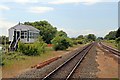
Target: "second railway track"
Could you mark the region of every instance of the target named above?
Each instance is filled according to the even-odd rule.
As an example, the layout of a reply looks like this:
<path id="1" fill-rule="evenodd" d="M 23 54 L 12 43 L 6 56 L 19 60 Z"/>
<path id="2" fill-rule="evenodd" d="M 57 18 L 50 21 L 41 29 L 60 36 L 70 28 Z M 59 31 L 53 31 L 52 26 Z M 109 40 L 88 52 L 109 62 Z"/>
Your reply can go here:
<path id="1" fill-rule="evenodd" d="M 76 54 L 71 57 L 66 61 L 51 72 L 42 79 L 45 80 L 54 80 L 58 79 L 61 80 L 59 79 L 64 80 L 68 80 L 73 73 L 74 71 L 77 67 L 82 61 L 91 48 L 93 47 L 94 43 L 92 43 L 82 49 L 81 51 L 77 52 L 76 53 Z"/>
<path id="2" fill-rule="evenodd" d="M 101 42 L 98 44 L 100 45 L 105 49 L 114 54 L 119 56 L 120 58 L 120 51 L 117 50 L 110 47 L 106 45 Z"/>

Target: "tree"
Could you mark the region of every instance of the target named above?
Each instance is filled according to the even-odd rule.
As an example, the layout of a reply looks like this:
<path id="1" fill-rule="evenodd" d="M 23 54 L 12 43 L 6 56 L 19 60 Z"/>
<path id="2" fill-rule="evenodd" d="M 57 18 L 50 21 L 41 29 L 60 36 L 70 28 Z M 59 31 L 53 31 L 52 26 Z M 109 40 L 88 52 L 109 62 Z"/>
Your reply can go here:
<path id="1" fill-rule="evenodd" d="M 119 27 L 116 33 L 116 42 L 118 46 L 118 50 L 120 50 L 120 27 Z"/>
<path id="2" fill-rule="evenodd" d="M 6 44 L 9 44 L 9 38 L 5 36 L 0 36 L 0 44 L 4 44 L 2 45 Z"/>
<path id="3" fill-rule="evenodd" d="M 57 36 L 52 40 L 53 48 L 56 50 L 66 50 L 70 45 L 71 47 L 71 42 L 69 38 L 62 36 Z"/>
<path id="4" fill-rule="evenodd" d="M 120 37 L 120 27 L 119 27 L 116 33 L 116 38 Z"/>
<path id="5" fill-rule="evenodd" d="M 97 40 L 103 40 L 103 37 L 98 37 Z"/>
<path id="6" fill-rule="evenodd" d="M 67 37 L 67 33 L 61 30 L 62 31 L 58 31 L 56 35 L 57 36 L 62 36 Z"/>
<path id="7" fill-rule="evenodd" d="M 112 31 L 108 33 L 104 38 L 104 39 L 111 40 L 115 40 L 116 38 L 116 31 Z"/>
<path id="8" fill-rule="evenodd" d="M 96 36 L 93 34 L 88 34 L 87 37 L 88 41 L 89 40 L 95 41 L 96 40 Z"/>
<path id="9" fill-rule="evenodd" d="M 76 38 L 80 38 L 83 39 L 85 37 L 82 35 L 80 35 Z"/>
<path id="10" fill-rule="evenodd" d="M 115 38 L 117 39 L 115 40 L 117 44 L 118 50 L 120 50 L 120 37 L 117 37 L 119 38 Z"/>
<path id="11" fill-rule="evenodd" d="M 56 27 L 54 27 L 49 23 L 46 21 L 38 21 L 34 22 L 27 22 L 23 23 L 26 25 L 30 25 L 35 27 L 40 30 L 40 36 L 42 36 L 43 40 L 47 43 L 49 43 L 47 44 L 51 43 L 51 41 L 55 36 L 57 32 L 57 31 Z"/>

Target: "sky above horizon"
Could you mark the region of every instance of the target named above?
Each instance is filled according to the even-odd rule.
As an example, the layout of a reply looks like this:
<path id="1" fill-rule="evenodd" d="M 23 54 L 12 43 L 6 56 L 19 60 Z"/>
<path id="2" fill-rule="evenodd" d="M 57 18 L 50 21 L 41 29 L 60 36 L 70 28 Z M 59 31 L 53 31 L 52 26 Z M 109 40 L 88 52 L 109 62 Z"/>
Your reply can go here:
<path id="1" fill-rule="evenodd" d="M 0 22 L 1 26 L 0 27 L 0 36 L 3 35 L 8 36 L 8 30 L 9 28 L 14 26 L 14 25 L 18 24 L 19 21 L 23 23 L 28 21 L 31 22 L 37 21 L 46 20 L 59 30 L 61 30 L 65 31 L 68 35 L 70 37 L 76 37 L 79 35 L 95 34 L 98 38 L 98 36 L 104 37 L 109 31 L 113 31 L 118 29 L 118 0 L 106 0 L 106 2 L 102 0 L 2 0 L 0 4 Z"/>

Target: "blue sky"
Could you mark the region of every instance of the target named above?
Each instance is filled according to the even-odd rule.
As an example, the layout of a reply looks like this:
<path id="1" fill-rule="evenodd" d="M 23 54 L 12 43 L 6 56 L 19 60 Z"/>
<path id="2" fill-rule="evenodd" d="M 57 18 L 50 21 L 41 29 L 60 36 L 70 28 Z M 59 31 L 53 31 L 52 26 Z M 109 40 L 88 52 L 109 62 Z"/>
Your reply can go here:
<path id="1" fill-rule="evenodd" d="M 75 37 L 82 34 L 82 35 L 86 35 L 90 33 L 94 33 L 97 36 L 105 36 L 109 31 L 113 30 L 117 30 L 118 26 L 118 0 L 106 0 L 106 2 L 105 2 L 101 0 L 44 0 L 46 1 L 40 0 L 2 0 L 0 4 L 0 25 L 1 23 L 0 30 L 0 35 L 4 35 L 8 36 L 8 29 L 13 26 L 17 24 L 18 24 L 19 20 L 20 22 L 35 21 L 46 20 L 52 24 L 53 26 L 58 28 L 58 30 L 64 30 L 69 36 L 70 37 Z"/>

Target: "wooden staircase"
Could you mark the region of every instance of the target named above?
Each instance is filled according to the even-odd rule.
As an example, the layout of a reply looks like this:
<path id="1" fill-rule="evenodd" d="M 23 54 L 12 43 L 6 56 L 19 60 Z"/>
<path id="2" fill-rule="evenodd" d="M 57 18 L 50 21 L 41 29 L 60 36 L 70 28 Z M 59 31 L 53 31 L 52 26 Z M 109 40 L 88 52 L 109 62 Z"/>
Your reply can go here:
<path id="1" fill-rule="evenodd" d="M 17 40 L 13 40 L 10 44 L 9 49 L 9 51 L 13 51 L 17 50 L 18 46 L 18 43 L 20 39 L 20 36 Z"/>

